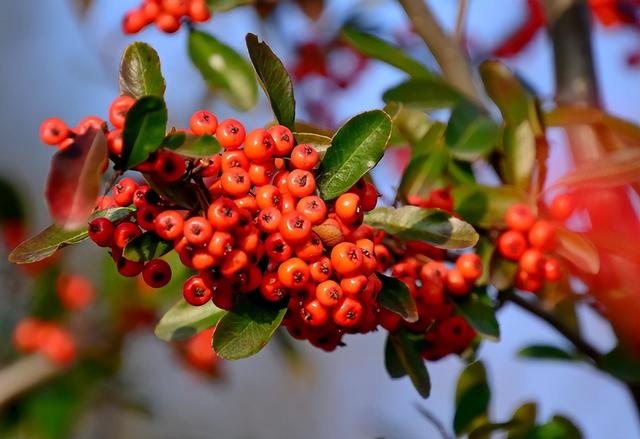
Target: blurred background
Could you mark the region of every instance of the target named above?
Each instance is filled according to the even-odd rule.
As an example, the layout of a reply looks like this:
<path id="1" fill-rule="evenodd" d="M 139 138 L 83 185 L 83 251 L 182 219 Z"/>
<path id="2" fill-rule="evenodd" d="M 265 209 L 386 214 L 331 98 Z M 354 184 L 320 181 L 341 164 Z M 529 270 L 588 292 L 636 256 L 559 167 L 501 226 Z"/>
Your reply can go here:
<path id="1" fill-rule="evenodd" d="M 347 346 L 327 354 L 306 344 L 298 344 L 302 360 L 295 369 L 283 358 L 282 351 L 272 344 L 253 358 L 222 365 L 223 379 L 212 380 L 186 369 L 170 347 L 146 329 L 126 338 L 121 369 L 116 378 L 146 410 L 131 410 L 106 404 L 84 415 L 73 438 L 306 438 L 438 438 L 437 430 L 415 409 L 416 403 L 427 408 L 447 425 L 453 417 L 455 384 L 463 362 L 454 356 L 429 365 L 433 396 L 422 402 L 407 379 L 391 380 L 383 368 L 383 333 L 346 337 Z M 53 150 L 40 143 L 37 131 L 42 120 L 54 115 L 74 124 L 89 113 L 103 116 L 118 91 L 117 72 L 121 51 L 134 40 L 149 42 L 159 52 L 167 85 L 166 99 L 172 125 L 186 127 L 190 113 L 204 107 L 223 117 L 235 117 L 250 127 L 262 126 L 273 117 L 264 97 L 251 113 L 238 113 L 223 101 L 210 98 L 200 77 L 187 58 L 185 29 L 170 36 L 149 28 L 132 37 L 121 34 L 123 12 L 137 5 L 137 0 L 95 0 L 84 17 L 70 0 L 0 1 L 0 48 L 4 62 L 0 72 L 0 176 L 15 182 L 28 201 L 28 217 L 33 231 L 50 224 L 42 194 Z M 583 430 L 586 438 L 640 438 L 640 430 L 630 396 L 621 384 L 583 364 L 526 361 L 515 357 L 515 351 L 528 344 L 561 340 L 551 328 L 508 304 L 499 313 L 502 336 L 500 343 L 485 342 L 479 354 L 487 366 L 493 393 L 492 412 L 496 419 L 506 418 L 521 402 L 537 400 L 542 418 L 558 413 L 568 416 Z M 250 30 L 266 40 L 292 70 L 297 69 L 301 45 L 326 41 L 345 23 L 354 19 L 407 46 L 414 56 L 431 65 L 435 64 L 419 46 L 401 9 L 392 1 L 326 0 L 323 18 L 312 22 L 294 4 L 285 4 L 263 21 L 253 8 L 242 8 L 216 16 L 202 27 L 244 53 L 244 34 Z M 296 90 L 301 118 L 325 126 L 335 126 L 357 112 L 382 107 L 381 92 L 402 79 L 400 72 L 373 60 L 361 69 L 353 67 L 357 61 L 337 53 L 327 61 L 350 80 L 329 87 L 322 79 L 301 80 Z M 605 28 L 594 22 L 593 33 L 596 67 L 605 109 L 613 114 L 637 121 L 640 115 L 640 88 L 633 56 L 640 48 L 639 33 L 633 28 Z M 471 59 L 484 59 L 528 14 L 525 0 L 471 0 L 466 30 Z M 540 31 L 518 55 L 504 60 L 546 100 L 553 99 L 552 53 L 547 36 Z M 0 330 L 8 332 L 16 320 L 24 282 L 13 282 L 4 254 L 0 260 L 3 277 L 0 293 Z M 64 268 L 101 282 L 101 252 L 91 245 L 67 250 Z M 585 336 L 603 350 L 613 347 L 615 340 L 607 324 L 587 308 L 580 310 Z M 567 171 L 568 163 L 562 136 L 551 134 L 550 182 Z M 457 5 L 455 0 L 429 1 L 444 27 L 453 30 Z M 383 193 L 398 182 L 393 158 L 374 176 Z"/>

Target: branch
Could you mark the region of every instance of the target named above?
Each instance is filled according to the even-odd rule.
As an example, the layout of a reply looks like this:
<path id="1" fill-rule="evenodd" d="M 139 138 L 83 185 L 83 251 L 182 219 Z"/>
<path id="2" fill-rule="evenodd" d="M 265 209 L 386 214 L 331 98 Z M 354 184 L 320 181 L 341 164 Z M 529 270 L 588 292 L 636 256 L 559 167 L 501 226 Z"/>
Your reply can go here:
<path id="1" fill-rule="evenodd" d="M 466 57 L 461 47 L 445 33 L 423 0 L 399 0 L 413 26 L 416 33 L 423 39 L 439 65 L 445 78 L 454 86 L 475 102 L 480 102 L 481 98 L 475 86 L 472 73 Z"/>
<path id="2" fill-rule="evenodd" d="M 592 360 L 595 366 L 599 368 L 602 363 L 602 354 L 595 349 L 594 347 L 575 332 L 554 315 L 539 307 L 538 305 L 523 298 L 512 291 L 506 291 L 502 293 L 504 299 L 515 304 L 534 315 L 545 321 L 555 329 L 574 345 L 576 349 Z"/>
<path id="3" fill-rule="evenodd" d="M 458 9 L 456 18 L 456 22 L 454 34 L 454 39 L 457 45 L 464 48 L 463 44 L 465 31 L 465 20 L 467 12 L 468 6 L 468 0 L 458 0 Z"/>
<path id="4" fill-rule="evenodd" d="M 438 431 L 443 439 L 453 439 L 453 437 L 449 434 L 444 426 L 440 420 L 432 413 L 427 409 L 416 403 L 415 407 Z"/>
<path id="5" fill-rule="evenodd" d="M 36 354 L 20 359 L 0 371 L 0 407 L 17 396 L 56 375 L 64 369 L 56 365 L 40 354 Z"/>

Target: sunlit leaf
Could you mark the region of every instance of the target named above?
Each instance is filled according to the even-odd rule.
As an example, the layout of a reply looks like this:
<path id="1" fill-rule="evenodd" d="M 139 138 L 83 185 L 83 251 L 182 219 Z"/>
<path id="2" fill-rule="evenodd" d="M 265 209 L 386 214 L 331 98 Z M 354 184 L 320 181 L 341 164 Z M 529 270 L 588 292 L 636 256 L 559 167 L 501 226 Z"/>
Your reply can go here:
<path id="1" fill-rule="evenodd" d="M 173 151 L 183 156 L 193 158 L 210 157 L 221 151 L 221 145 L 215 137 L 210 135 L 204 135 L 198 136 L 181 132 L 176 132 L 165 137 L 162 143 L 162 147 Z"/>
<path id="2" fill-rule="evenodd" d="M 152 47 L 145 43 L 139 42 L 135 42 L 127 47 L 121 60 L 119 81 L 121 94 L 131 96 L 137 99 L 147 96 L 163 97 L 165 89 L 165 81 L 162 75 L 159 57 L 157 53 Z"/>
<path id="3" fill-rule="evenodd" d="M 487 381 L 485 368 L 481 361 L 477 361 L 467 366 L 460 375 L 457 385 L 455 402 L 456 408 L 453 423 L 453 429 L 457 436 L 470 431 L 476 427 L 485 423 L 488 415 L 488 410 L 491 394 Z"/>
<path id="4" fill-rule="evenodd" d="M 376 273 L 382 283 L 382 288 L 378 294 L 377 298 L 377 302 L 380 306 L 401 316 L 406 322 L 413 322 L 417 321 L 419 317 L 415 302 L 411 296 L 408 288 L 405 283 L 393 277 L 387 276 L 381 273 Z"/>
<path id="5" fill-rule="evenodd" d="M 467 100 L 464 95 L 451 86 L 441 78 L 437 77 L 429 78 L 411 79 L 389 89 L 383 95 L 384 102 L 399 102 L 404 104 L 411 108 L 420 109 L 425 111 L 452 107 L 459 103 Z"/>
<path id="6" fill-rule="evenodd" d="M 455 106 L 452 112 L 444 134 L 444 138 L 449 151 L 458 159 L 469 161 L 474 161 L 489 154 L 498 145 L 499 128 L 496 123 L 475 105 L 467 102 L 463 102 Z"/>
<path id="7" fill-rule="evenodd" d="M 513 186 L 506 186 L 494 187 L 479 185 L 466 185 L 453 188 L 452 193 L 454 201 L 454 210 L 464 219 L 477 226 L 487 228 L 491 228 L 504 226 L 504 214 L 511 205 L 518 203 L 526 203 L 528 199 L 526 193 L 519 189 Z"/>
<path id="8" fill-rule="evenodd" d="M 575 361 L 579 360 L 575 353 L 567 351 L 561 348 L 549 345 L 531 345 L 522 349 L 518 352 L 518 356 L 522 358 L 549 360 L 554 360 Z"/>
<path id="9" fill-rule="evenodd" d="M 123 252 L 123 256 L 127 259 L 135 262 L 140 261 L 147 261 L 161 257 L 173 249 L 173 243 L 162 239 L 154 232 L 146 232 L 128 242 Z"/>
<path id="10" fill-rule="evenodd" d="M 150 155 L 159 149 L 165 137 L 168 115 L 166 106 L 162 98 L 151 96 L 147 96 L 138 100 L 128 111 L 125 124 L 123 131 L 123 149 L 122 156 L 124 169 L 129 169 L 147 160 Z"/>
<path id="11" fill-rule="evenodd" d="M 156 336 L 165 341 L 172 341 L 188 339 L 198 333 L 215 325 L 226 312 L 218 308 L 210 301 L 201 306 L 194 306 L 187 303 L 184 299 L 181 299 L 175 304 L 165 313 L 156 326 L 154 331 Z"/>

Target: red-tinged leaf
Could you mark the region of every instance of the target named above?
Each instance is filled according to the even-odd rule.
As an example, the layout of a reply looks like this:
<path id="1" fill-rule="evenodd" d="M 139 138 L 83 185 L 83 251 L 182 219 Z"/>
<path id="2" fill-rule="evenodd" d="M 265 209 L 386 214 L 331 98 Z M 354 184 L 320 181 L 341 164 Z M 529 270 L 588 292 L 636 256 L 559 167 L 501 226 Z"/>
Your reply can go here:
<path id="1" fill-rule="evenodd" d="M 83 134 L 76 136 L 75 141 L 70 146 L 54 155 L 46 187 L 46 197 L 51 216 L 55 223 L 64 229 L 74 229 L 86 224 L 87 219 L 95 207 L 100 190 L 100 179 L 107 161 L 107 149 L 106 140 L 103 131 L 92 129 Z"/>
<path id="2" fill-rule="evenodd" d="M 583 271 L 593 274 L 597 274 L 600 269 L 600 263 L 598 251 L 592 242 L 583 235 L 563 228 L 558 228 L 556 232 L 558 237 L 558 242 L 557 253 L 562 257 Z"/>
<path id="3" fill-rule="evenodd" d="M 640 149 L 624 149 L 609 153 L 591 162 L 586 162 L 579 165 L 575 169 L 556 181 L 552 187 L 581 188 L 611 188 L 633 183 L 640 182 Z"/>

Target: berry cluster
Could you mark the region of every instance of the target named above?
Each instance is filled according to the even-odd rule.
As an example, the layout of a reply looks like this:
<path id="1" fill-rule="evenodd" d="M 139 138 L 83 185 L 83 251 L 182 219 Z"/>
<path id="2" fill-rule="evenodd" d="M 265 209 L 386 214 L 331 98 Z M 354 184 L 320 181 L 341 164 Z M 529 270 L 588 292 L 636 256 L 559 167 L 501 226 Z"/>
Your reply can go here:
<path id="1" fill-rule="evenodd" d="M 14 331 L 13 338 L 14 345 L 19 352 L 24 353 L 30 353 L 39 352 L 46 356 L 50 361 L 61 366 L 66 366 L 72 363 L 76 357 L 76 343 L 71 333 L 59 324 L 54 322 L 46 321 L 31 317 L 20 320 Z"/>
<path id="2" fill-rule="evenodd" d="M 123 20 L 123 31 L 127 34 L 134 34 L 139 32 L 145 27 L 153 23 L 162 31 L 168 33 L 173 33 L 179 30 L 182 18 L 190 22 L 207 22 L 211 17 L 211 12 L 205 0 L 143 0 L 143 3 L 139 7 L 127 12 Z"/>
<path id="3" fill-rule="evenodd" d="M 544 281 L 555 282 L 561 278 L 561 269 L 558 260 L 547 255 L 553 251 L 557 243 L 556 230 L 554 224 L 544 219 L 537 219 L 529 207 L 522 204 L 514 204 L 506 211 L 504 219 L 508 229 L 499 236 L 497 243 L 498 252 L 504 258 L 518 263 L 518 269 L 515 280 L 515 286 L 522 291 L 537 292 L 542 288 Z"/>

